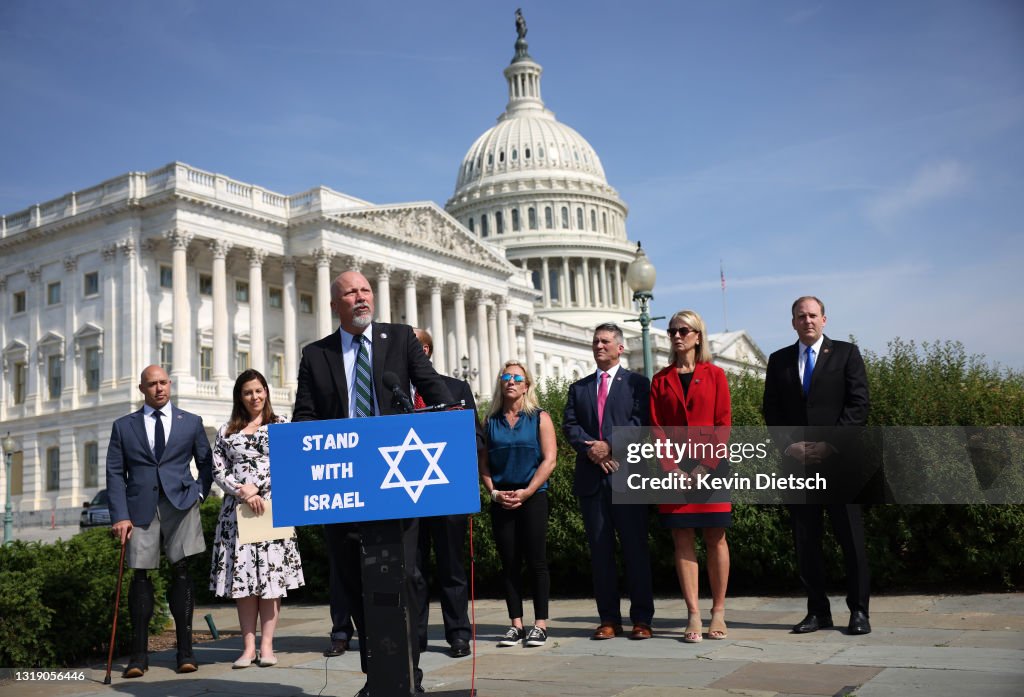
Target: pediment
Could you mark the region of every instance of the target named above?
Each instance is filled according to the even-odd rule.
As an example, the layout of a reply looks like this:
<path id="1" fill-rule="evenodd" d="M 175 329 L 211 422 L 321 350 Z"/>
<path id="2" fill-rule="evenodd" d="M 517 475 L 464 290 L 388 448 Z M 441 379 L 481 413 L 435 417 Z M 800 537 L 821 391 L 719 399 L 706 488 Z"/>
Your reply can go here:
<path id="1" fill-rule="evenodd" d="M 64 344 L 64 337 L 56 332 L 50 331 L 43 338 L 39 340 L 37 345 L 40 349 L 63 348 Z"/>
<path id="2" fill-rule="evenodd" d="M 513 273 L 517 270 L 500 251 L 482 242 L 451 216 L 431 202 L 395 206 L 379 206 L 330 215 L 329 217 L 354 229 L 395 239 L 403 244 L 422 247 L 430 252 L 460 259 L 506 273 Z"/>
<path id="3" fill-rule="evenodd" d="M 20 353 L 27 353 L 28 349 L 27 344 L 19 340 L 15 339 L 8 343 L 3 352 L 5 356 Z"/>
<path id="4" fill-rule="evenodd" d="M 99 326 L 91 322 L 87 322 L 75 333 L 74 338 L 79 341 L 102 337 L 103 333 L 103 329 Z"/>

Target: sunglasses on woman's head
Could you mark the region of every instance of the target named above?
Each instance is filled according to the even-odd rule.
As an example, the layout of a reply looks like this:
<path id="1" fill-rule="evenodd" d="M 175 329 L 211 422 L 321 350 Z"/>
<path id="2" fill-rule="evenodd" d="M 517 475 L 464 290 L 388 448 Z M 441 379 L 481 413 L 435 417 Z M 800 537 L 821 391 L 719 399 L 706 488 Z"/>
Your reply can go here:
<path id="1" fill-rule="evenodd" d="M 505 373 L 500 376 L 500 381 L 505 382 L 513 381 L 516 383 L 521 383 L 525 381 L 525 376 L 515 374 Z"/>
<path id="2" fill-rule="evenodd" d="M 697 332 L 698 331 L 685 326 L 683 327 L 673 328 L 671 327 L 667 329 L 667 332 L 670 337 L 674 337 L 677 333 L 681 338 L 685 338 L 688 334 Z"/>

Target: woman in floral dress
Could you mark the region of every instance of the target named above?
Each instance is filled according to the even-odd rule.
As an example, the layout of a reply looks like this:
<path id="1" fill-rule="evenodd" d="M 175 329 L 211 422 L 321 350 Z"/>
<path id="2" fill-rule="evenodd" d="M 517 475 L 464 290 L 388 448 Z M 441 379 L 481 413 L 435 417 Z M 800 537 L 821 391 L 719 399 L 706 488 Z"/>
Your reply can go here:
<path id="1" fill-rule="evenodd" d="M 217 596 L 235 598 L 243 640 L 243 653 L 233 664 L 234 668 L 244 668 L 254 664 L 270 667 L 278 662 L 273 650 L 273 637 L 279 615 L 281 599 L 289 590 L 305 585 L 296 540 L 286 539 L 244 544 L 238 544 L 236 510 L 239 504 L 247 505 L 253 512 L 261 515 L 270 496 L 269 445 L 267 425 L 284 421 L 273 413 L 267 383 L 263 375 L 255 370 L 246 370 L 237 378 L 233 392 L 233 408 L 230 420 L 219 429 L 213 455 L 215 481 L 226 492 L 214 538 L 210 588 Z M 255 649 L 257 621 L 260 625 L 260 650 Z"/>

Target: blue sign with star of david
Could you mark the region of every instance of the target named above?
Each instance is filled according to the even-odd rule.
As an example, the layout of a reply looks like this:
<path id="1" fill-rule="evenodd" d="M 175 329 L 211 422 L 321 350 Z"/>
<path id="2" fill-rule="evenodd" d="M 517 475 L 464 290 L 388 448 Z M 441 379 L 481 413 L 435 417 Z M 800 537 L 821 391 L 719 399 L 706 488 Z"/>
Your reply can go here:
<path id="1" fill-rule="evenodd" d="M 456 411 L 289 423 L 269 426 L 270 462 L 274 525 L 278 527 L 474 513 L 480 510 L 474 413 L 468 410 Z"/>

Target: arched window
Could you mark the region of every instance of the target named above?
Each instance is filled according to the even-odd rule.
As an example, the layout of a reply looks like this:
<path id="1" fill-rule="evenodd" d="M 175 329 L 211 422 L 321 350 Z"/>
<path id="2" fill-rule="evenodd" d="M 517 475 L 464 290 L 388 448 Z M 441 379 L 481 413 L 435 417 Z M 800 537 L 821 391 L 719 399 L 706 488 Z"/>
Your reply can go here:
<path id="1" fill-rule="evenodd" d="M 488 166 L 492 166 L 493 164 L 493 153 L 488 153 L 487 162 Z"/>
<path id="2" fill-rule="evenodd" d="M 520 217 L 518 209 L 512 209 L 511 213 L 511 217 L 512 231 L 516 232 L 520 231 Z"/>
<path id="3" fill-rule="evenodd" d="M 591 209 L 590 213 L 591 223 L 591 227 L 592 231 L 597 231 L 596 211 Z"/>
<path id="4" fill-rule="evenodd" d="M 544 150 L 543 145 L 538 145 L 538 157 L 541 159 L 545 158 L 544 157 Z"/>
<path id="5" fill-rule="evenodd" d="M 561 209 L 561 226 L 564 230 L 569 228 L 569 211 L 568 207 L 563 206 Z"/>
<path id="6" fill-rule="evenodd" d="M 505 154 L 503 150 L 502 150 L 500 151 L 499 152 L 499 158 L 498 156 L 499 163 L 504 163 L 505 159 Z"/>
<path id="7" fill-rule="evenodd" d="M 545 225 L 547 229 L 554 229 L 553 216 L 553 212 L 551 207 L 547 206 L 545 209 Z"/>
<path id="8" fill-rule="evenodd" d="M 584 217 L 583 210 L 581 207 L 577 209 L 577 229 L 582 230 L 584 229 Z"/>
<path id="9" fill-rule="evenodd" d="M 489 232 L 488 225 L 488 218 L 486 214 L 481 216 L 481 237 L 488 237 Z"/>
<path id="10" fill-rule="evenodd" d="M 528 159 L 527 160 L 531 158 L 531 151 L 529 147 L 527 146 L 524 150 L 524 159 Z"/>
<path id="11" fill-rule="evenodd" d="M 475 232 L 475 225 L 474 220 L 471 216 L 468 220 L 468 228 L 471 232 Z"/>
<path id="12" fill-rule="evenodd" d="M 532 231 L 538 229 L 538 223 L 537 218 L 536 211 L 534 207 L 530 207 L 528 210 L 528 221 L 529 227 Z"/>
<path id="13" fill-rule="evenodd" d="M 502 210 L 495 212 L 495 230 L 496 234 L 500 235 L 504 234 L 504 219 Z"/>
<path id="14" fill-rule="evenodd" d="M 511 152 L 511 160 L 515 162 L 518 158 L 518 156 L 517 149 L 513 148 Z"/>

